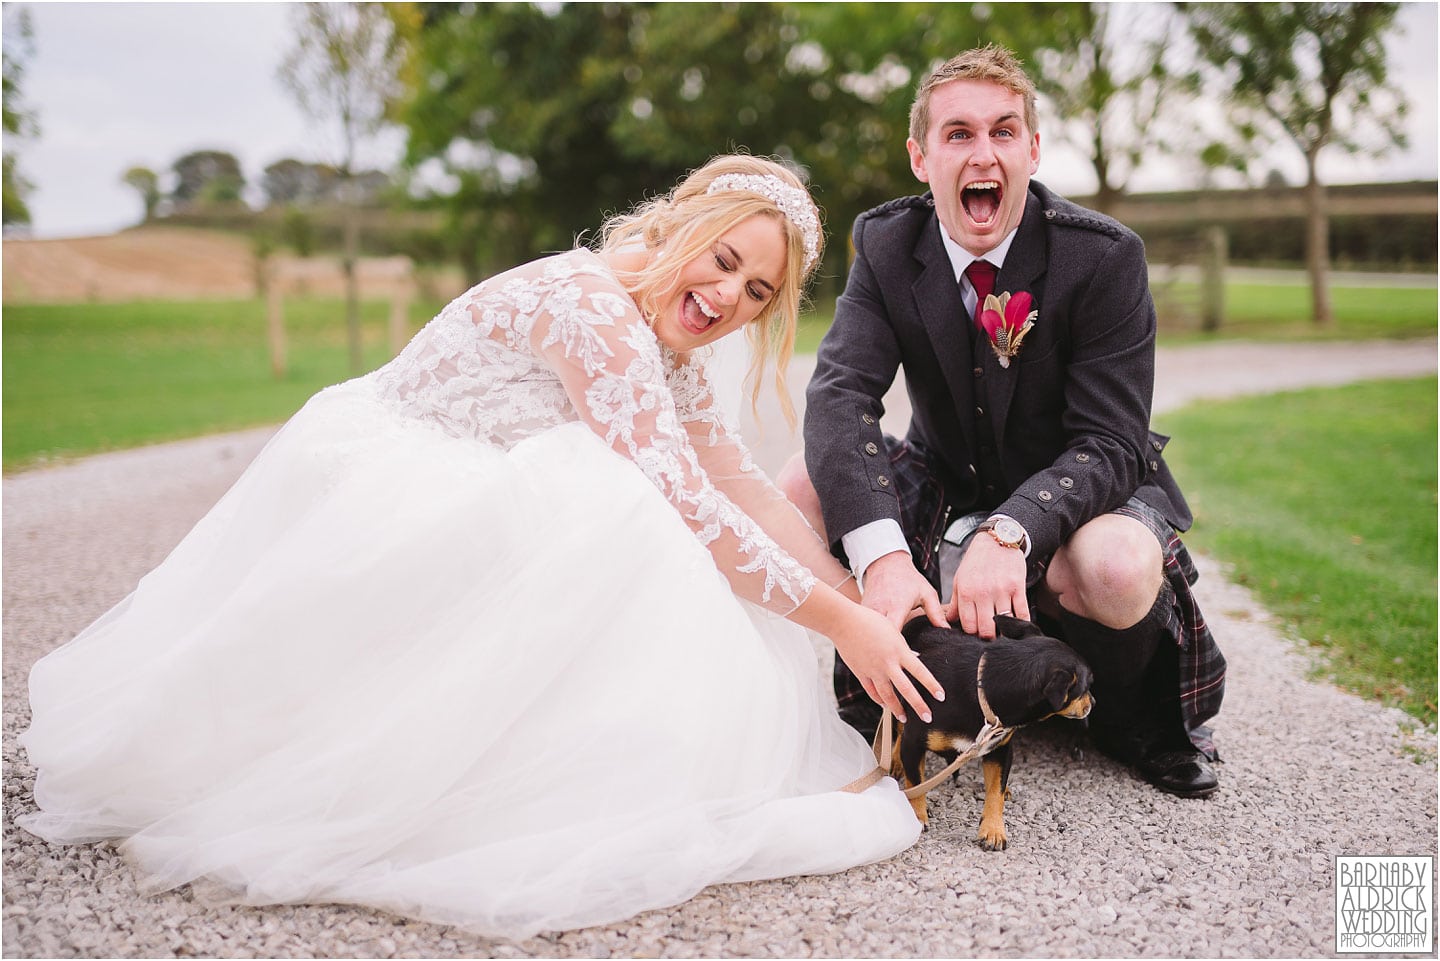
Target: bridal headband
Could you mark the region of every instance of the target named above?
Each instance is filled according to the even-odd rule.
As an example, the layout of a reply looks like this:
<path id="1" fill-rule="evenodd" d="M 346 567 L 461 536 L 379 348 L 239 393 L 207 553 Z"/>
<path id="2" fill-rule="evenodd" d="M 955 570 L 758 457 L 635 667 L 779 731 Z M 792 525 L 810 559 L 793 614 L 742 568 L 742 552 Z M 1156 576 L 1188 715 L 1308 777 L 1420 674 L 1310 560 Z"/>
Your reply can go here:
<path id="1" fill-rule="evenodd" d="M 800 230 L 805 250 L 803 269 L 807 273 L 819 255 L 820 227 L 811 198 L 806 191 L 786 183 L 775 175 L 739 174 L 725 174 L 715 178 L 706 189 L 707 195 L 723 191 L 742 190 L 760 195 L 771 201 Z"/>

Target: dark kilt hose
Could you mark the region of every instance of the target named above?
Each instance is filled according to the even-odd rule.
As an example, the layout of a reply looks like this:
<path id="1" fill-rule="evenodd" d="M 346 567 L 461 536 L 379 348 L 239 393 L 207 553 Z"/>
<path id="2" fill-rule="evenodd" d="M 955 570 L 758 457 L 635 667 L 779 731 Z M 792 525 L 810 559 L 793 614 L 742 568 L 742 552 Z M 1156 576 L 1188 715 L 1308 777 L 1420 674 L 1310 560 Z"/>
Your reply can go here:
<path id="1" fill-rule="evenodd" d="M 1095 671 L 1097 698 L 1089 729 L 1102 748 L 1130 731 L 1164 730 L 1166 741 L 1192 744 L 1213 761 L 1216 753 L 1205 723 L 1219 712 L 1226 666 L 1192 591 L 1196 570 L 1178 535 L 1193 521 L 1187 504 L 1162 455 L 1168 439 L 1150 430 L 1156 320 L 1142 243 L 1133 232 L 1109 218 L 1066 201 L 1032 179 L 1024 213 L 994 290 L 1031 293 L 1038 317 L 1013 362 L 1002 366 L 966 311 L 929 194 L 896 199 L 861 215 L 853 226 L 854 261 L 807 391 L 804 458 L 835 553 L 845 559 L 840 537 L 882 517 L 901 524 L 917 567 L 945 597 L 950 587 L 939 573 L 940 545 L 959 519 L 1005 513 L 1024 526 L 1032 543 L 1029 577 L 1033 589 L 1053 554 L 1085 521 L 1112 511 L 1144 522 L 1162 546 L 1164 584 L 1149 614 L 1130 629 L 1112 630 L 1062 610 L 1055 620 L 1036 615 L 1046 630 L 1075 647 Z M 838 660 L 835 686 L 842 713 L 855 727 L 872 729 L 880 712 Z M 912 417 L 904 440 L 886 437 L 879 426 L 883 395 L 903 369 Z"/>

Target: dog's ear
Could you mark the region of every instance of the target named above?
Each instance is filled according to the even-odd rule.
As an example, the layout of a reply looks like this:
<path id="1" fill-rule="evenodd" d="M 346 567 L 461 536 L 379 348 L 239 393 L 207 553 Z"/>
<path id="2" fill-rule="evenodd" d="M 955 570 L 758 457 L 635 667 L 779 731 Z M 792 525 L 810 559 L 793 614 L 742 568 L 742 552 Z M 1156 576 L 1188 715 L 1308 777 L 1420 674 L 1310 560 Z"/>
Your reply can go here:
<path id="1" fill-rule="evenodd" d="M 1040 637 L 1045 636 L 1043 631 L 1032 622 L 1009 615 L 997 614 L 994 619 L 998 634 L 1004 637 L 1018 640 L 1033 637 Z"/>
<path id="2" fill-rule="evenodd" d="M 1057 669 L 1052 672 L 1045 685 L 1044 692 L 1048 702 L 1053 710 L 1057 712 L 1065 708 L 1071 699 L 1071 692 L 1077 677 L 1070 671 L 1063 669 Z"/>

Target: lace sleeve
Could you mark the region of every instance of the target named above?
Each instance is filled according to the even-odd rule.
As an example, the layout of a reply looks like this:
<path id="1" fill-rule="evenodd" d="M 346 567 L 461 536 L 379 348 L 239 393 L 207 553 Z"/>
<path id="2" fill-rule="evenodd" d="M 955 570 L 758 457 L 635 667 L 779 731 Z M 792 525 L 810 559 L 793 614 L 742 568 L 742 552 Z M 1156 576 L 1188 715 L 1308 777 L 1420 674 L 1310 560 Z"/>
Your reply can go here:
<path id="1" fill-rule="evenodd" d="M 851 574 L 831 553 L 805 518 L 754 462 L 731 413 L 724 407 L 704 359 L 698 357 L 671 374 L 671 385 L 680 418 L 700 461 L 712 483 L 749 515 L 758 521 L 781 546 L 829 586 L 839 587 Z"/>
<path id="2" fill-rule="evenodd" d="M 581 272 L 543 293 L 529 335 L 533 350 L 557 373 L 582 420 L 616 451 L 633 461 L 669 501 L 711 554 L 737 595 L 786 615 L 808 598 L 816 578 L 710 480 L 679 417 L 658 342 L 622 288 L 610 276 Z"/>

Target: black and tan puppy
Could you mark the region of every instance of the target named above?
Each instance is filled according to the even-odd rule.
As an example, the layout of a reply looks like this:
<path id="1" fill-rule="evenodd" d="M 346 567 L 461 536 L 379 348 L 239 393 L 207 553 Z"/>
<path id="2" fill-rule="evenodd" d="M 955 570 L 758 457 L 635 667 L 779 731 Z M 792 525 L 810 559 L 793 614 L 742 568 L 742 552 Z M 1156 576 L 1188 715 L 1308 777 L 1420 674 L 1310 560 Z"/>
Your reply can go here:
<path id="1" fill-rule="evenodd" d="M 1013 729 L 1055 715 L 1073 718 L 1086 718 L 1092 705 L 1090 668 L 1068 645 L 1044 634 L 1033 623 L 1007 616 L 996 616 L 998 637 L 991 642 L 955 629 L 936 628 L 922 617 L 911 620 L 903 630 L 906 640 L 943 687 L 947 698 L 937 703 L 925 692 L 933 720 L 924 724 L 913 711 L 900 729 L 890 772 L 908 788 L 923 782 L 925 751 L 933 751 L 951 760 L 971 747 L 986 721 L 986 704 L 1001 726 L 1011 729 L 1001 744 L 982 757 L 985 797 L 978 839 L 989 850 L 1004 850 L 1007 842 L 1003 816 L 1012 759 Z M 910 801 L 921 824 L 929 824 L 926 798 L 923 793 Z"/>

